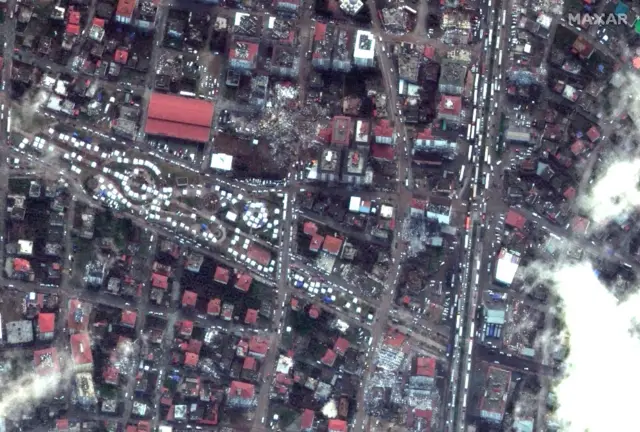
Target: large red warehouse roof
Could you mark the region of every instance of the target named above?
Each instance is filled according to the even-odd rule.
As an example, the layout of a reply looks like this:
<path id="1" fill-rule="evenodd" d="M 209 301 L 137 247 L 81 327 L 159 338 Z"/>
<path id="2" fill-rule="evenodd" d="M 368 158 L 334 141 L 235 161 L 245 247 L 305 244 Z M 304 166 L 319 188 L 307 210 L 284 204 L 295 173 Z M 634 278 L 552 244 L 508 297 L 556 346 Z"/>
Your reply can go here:
<path id="1" fill-rule="evenodd" d="M 214 103 L 197 99 L 159 93 L 153 93 L 150 99 L 145 132 L 152 135 L 163 135 L 192 141 L 205 142 L 209 141 L 210 128 L 214 113 Z"/>

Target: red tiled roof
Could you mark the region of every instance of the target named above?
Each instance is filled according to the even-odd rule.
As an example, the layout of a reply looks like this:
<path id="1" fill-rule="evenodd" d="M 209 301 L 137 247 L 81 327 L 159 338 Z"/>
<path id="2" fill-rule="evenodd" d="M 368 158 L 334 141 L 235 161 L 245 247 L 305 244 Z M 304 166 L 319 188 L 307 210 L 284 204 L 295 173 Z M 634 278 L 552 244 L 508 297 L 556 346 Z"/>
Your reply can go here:
<path id="1" fill-rule="evenodd" d="M 128 52 L 126 49 L 120 48 L 118 49 L 117 49 L 114 55 L 114 62 L 121 64 L 126 64 L 128 59 Z"/>
<path id="2" fill-rule="evenodd" d="M 316 22 L 315 30 L 314 35 L 314 41 L 320 41 L 324 40 L 324 36 L 325 38 L 327 24 L 319 22 Z"/>
<path id="3" fill-rule="evenodd" d="M 334 365 L 336 358 L 336 353 L 331 349 L 327 349 L 327 350 L 321 360 L 322 363 L 330 367 Z"/>
<path id="4" fill-rule="evenodd" d="M 38 329 L 40 333 L 50 333 L 54 332 L 55 328 L 55 313 L 40 313 L 38 316 Z"/>
<path id="5" fill-rule="evenodd" d="M 258 315 L 258 311 L 255 309 L 247 309 L 244 322 L 246 323 L 244 324 L 255 324 L 257 320 Z"/>
<path id="6" fill-rule="evenodd" d="M 255 261 L 262 266 L 266 266 L 270 263 L 271 259 L 271 253 L 267 250 L 261 247 L 254 243 L 251 243 L 247 251 L 247 257 Z"/>
<path id="7" fill-rule="evenodd" d="M 255 358 L 251 357 L 246 357 L 243 363 L 243 369 L 255 371 L 256 369 L 256 365 L 257 363 Z"/>
<path id="8" fill-rule="evenodd" d="M 168 287 L 168 277 L 157 273 L 152 273 L 152 277 L 151 281 L 152 287 L 162 289 L 167 289 Z"/>
<path id="9" fill-rule="evenodd" d="M 310 243 L 309 248 L 312 251 L 319 251 L 320 248 L 324 240 L 324 237 L 318 234 L 314 234 L 311 239 Z"/>
<path id="10" fill-rule="evenodd" d="M 136 4 L 136 0 L 119 0 L 117 6 L 116 11 L 116 15 L 122 17 L 131 18 L 135 9 Z"/>
<path id="11" fill-rule="evenodd" d="M 249 341 L 249 351 L 252 353 L 262 355 L 266 355 L 269 347 L 268 340 L 257 336 L 252 336 Z"/>
<path id="12" fill-rule="evenodd" d="M 313 424 L 315 418 L 315 414 L 313 410 L 309 409 L 305 409 L 302 414 L 301 417 L 301 430 L 310 429 L 313 425 Z"/>
<path id="13" fill-rule="evenodd" d="M 336 255 L 339 253 L 342 245 L 342 239 L 333 236 L 327 235 L 325 238 L 323 248 L 324 251 L 331 254 Z"/>
<path id="14" fill-rule="evenodd" d="M 572 144 L 571 149 L 572 153 L 577 156 L 581 154 L 585 149 L 585 145 L 583 141 L 578 139 Z"/>
<path id="15" fill-rule="evenodd" d="M 39 375 L 46 375 L 52 372 L 56 372 L 60 371 L 59 361 L 56 347 L 52 347 L 47 349 L 37 350 L 33 352 L 34 358 L 34 364 Z"/>
<path id="16" fill-rule="evenodd" d="M 576 194 L 576 190 L 574 187 L 570 186 L 568 187 L 567 187 L 563 194 L 564 197 L 568 200 L 572 200 L 575 198 Z"/>
<path id="17" fill-rule="evenodd" d="M 68 419 L 57 419 L 56 422 L 56 427 L 57 431 L 65 431 L 69 429 L 69 423 Z"/>
<path id="18" fill-rule="evenodd" d="M 417 366 L 417 375 L 422 376 L 435 377 L 436 359 L 432 357 L 418 357 L 416 362 Z"/>
<path id="19" fill-rule="evenodd" d="M 89 336 L 87 333 L 78 333 L 71 335 L 70 342 L 73 360 L 76 365 L 92 364 L 93 362 Z"/>
<path id="20" fill-rule="evenodd" d="M 199 358 L 198 354 L 187 352 L 185 355 L 184 365 L 192 367 L 198 366 L 197 365 Z"/>
<path id="21" fill-rule="evenodd" d="M 116 367 L 112 366 L 106 366 L 103 372 L 103 379 L 106 383 L 110 384 L 114 384 L 114 385 L 118 383 L 119 373 L 118 369 Z"/>
<path id="22" fill-rule="evenodd" d="M 462 98 L 459 96 L 443 95 L 440 101 L 438 111 L 443 114 L 456 115 L 460 115 L 462 108 Z"/>
<path id="23" fill-rule="evenodd" d="M 191 336 L 193 329 L 193 322 L 189 320 L 183 320 L 178 323 L 179 325 L 179 331 L 180 335 L 185 336 Z"/>
<path id="24" fill-rule="evenodd" d="M 427 205 L 428 203 L 426 200 L 422 200 L 413 198 L 411 202 L 411 208 L 419 210 L 426 210 Z"/>
<path id="25" fill-rule="evenodd" d="M 103 19 L 98 18 L 94 18 L 92 22 L 93 24 L 94 25 L 99 27 L 104 28 L 105 22 L 105 20 Z"/>
<path id="26" fill-rule="evenodd" d="M 431 46 L 427 45 L 426 45 L 423 52 L 423 56 L 429 59 L 433 59 L 435 55 L 435 48 Z"/>
<path id="27" fill-rule="evenodd" d="M 335 341 L 333 349 L 336 353 L 340 355 L 344 355 L 347 351 L 350 345 L 350 343 L 345 339 L 341 337 L 340 337 Z"/>
<path id="28" fill-rule="evenodd" d="M 303 232 L 307 235 L 311 236 L 317 233 L 318 228 L 316 224 L 314 222 L 310 221 L 306 221 L 303 225 Z"/>
<path id="29" fill-rule="evenodd" d="M 127 310 L 123 310 L 122 313 L 121 320 L 121 324 L 131 327 L 135 327 L 137 318 L 137 314 L 135 311 Z"/>
<path id="30" fill-rule="evenodd" d="M 235 44 L 231 48 L 229 54 L 229 59 L 236 59 L 251 62 L 253 62 L 255 59 L 259 49 L 259 45 L 256 43 L 252 43 L 241 41 L 236 41 Z M 247 51 L 247 55 L 241 54 L 237 47 L 239 43 L 246 45 Z"/>
<path id="31" fill-rule="evenodd" d="M 241 272 L 237 274 L 237 278 L 235 284 L 235 288 L 236 288 L 244 292 L 248 292 L 252 282 L 252 276 L 247 273 Z"/>
<path id="32" fill-rule="evenodd" d="M 510 209 L 506 216 L 505 220 L 505 224 L 512 227 L 522 230 L 524 227 L 527 220 L 524 216 L 514 210 Z"/>
<path id="33" fill-rule="evenodd" d="M 147 120 L 145 130 L 147 134 L 167 136 L 200 142 L 208 142 L 214 111 L 213 103 L 202 100 L 159 93 L 152 93 L 149 103 Z"/>
<path id="34" fill-rule="evenodd" d="M 230 275 L 230 271 L 226 268 L 221 266 L 217 266 L 215 271 L 214 278 L 215 281 L 220 283 L 227 284 L 229 281 Z"/>
<path id="35" fill-rule="evenodd" d="M 382 159 L 390 161 L 394 159 L 395 150 L 393 146 L 383 144 L 373 143 L 370 146 L 371 156 L 376 159 Z"/>
<path id="36" fill-rule="evenodd" d="M 389 120 L 385 119 L 380 119 L 374 128 L 374 136 L 377 137 L 389 137 L 387 138 L 393 137 L 394 128 Z"/>
<path id="37" fill-rule="evenodd" d="M 328 432 L 346 432 L 347 430 L 347 425 L 346 421 L 337 419 L 330 419 L 328 423 Z"/>
<path id="38" fill-rule="evenodd" d="M 596 126 L 592 126 L 587 132 L 586 134 L 589 139 L 593 142 L 597 141 L 600 137 L 601 136 L 599 131 L 597 127 Z"/>
<path id="39" fill-rule="evenodd" d="M 193 307 L 196 305 L 197 299 L 197 295 L 196 293 L 192 291 L 186 290 L 183 295 L 182 300 L 182 306 L 189 306 Z"/>
<path id="40" fill-rule="evenodd" d="M 68 24 L 66 27 L 66 33 L 75 35 L 79 35 L 81 30 L 79 25 L 75 24 Z"/>
<path id="41" fill-rule="evenodd" d="M 232 381 L 229 390 L 229 397 L 238 397 L 244 399 L 252 399 L 255 395 L 255 385 L 239 381 Z"/>
<path id="42" fill-rule="evenodd" d="M 213 315 L 219 315 L 221 310 L 221 300 L 218 298 L 214 298 L 216 299 L 212 299 L 208 302 L 207 313 Z"/>
<path id="43" fill-rule="evenodd" d="M 405 335 L 394 329 L 390 329 L 387 333 L 383 342 L 387 345 L 398 348 L 403 344 L 405 339 Z"/>
<path id="44" fill-rule="evenodd" d="M 68 19 L 68 23 L 77 25 L 80 24 L 80 20 L 81 16 L 79 11 L 71 10 L 69 12 Z"/>

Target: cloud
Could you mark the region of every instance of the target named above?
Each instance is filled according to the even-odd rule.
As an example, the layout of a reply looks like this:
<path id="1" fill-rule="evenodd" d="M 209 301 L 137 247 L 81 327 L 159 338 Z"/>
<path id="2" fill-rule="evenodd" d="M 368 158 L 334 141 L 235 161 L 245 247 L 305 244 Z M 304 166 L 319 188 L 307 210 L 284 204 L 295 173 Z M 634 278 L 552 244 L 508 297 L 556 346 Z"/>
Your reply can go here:
<path id="1" fill-rule="evenodd" d="M 628 431 L 637 429 L 635 391 L 640 385 L 640 339 L 629 331 L 640 310 L 640 295 L 635 294 L 621 303 L 595 275 L 589 263 L 570 264 L 562 263 L 549 275 L 552 286 L 563 301 L 564 318 L 570 335 L 570 351 L 566 363 L 566 375 L 554 388 L 558 401 L 557 418 L 567 425 L 564 429 L 570 432 L 597 432 Z"/>

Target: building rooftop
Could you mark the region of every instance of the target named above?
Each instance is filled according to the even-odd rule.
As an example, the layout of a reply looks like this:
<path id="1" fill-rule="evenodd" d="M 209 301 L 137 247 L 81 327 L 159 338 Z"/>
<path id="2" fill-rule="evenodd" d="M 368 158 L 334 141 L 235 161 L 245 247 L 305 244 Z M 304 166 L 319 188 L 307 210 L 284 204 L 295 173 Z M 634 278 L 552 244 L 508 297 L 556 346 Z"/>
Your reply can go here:
<path id="1" fill-rule="evenodd" d="M 511 372 L 494 366 L 490 366 L 487 373 L 487 380 L 485 384 L 485 389 L 480 401 L 480 416 L 492 420 L 500 422 L 504 418 L 505 409 L 511 377 Z"/>

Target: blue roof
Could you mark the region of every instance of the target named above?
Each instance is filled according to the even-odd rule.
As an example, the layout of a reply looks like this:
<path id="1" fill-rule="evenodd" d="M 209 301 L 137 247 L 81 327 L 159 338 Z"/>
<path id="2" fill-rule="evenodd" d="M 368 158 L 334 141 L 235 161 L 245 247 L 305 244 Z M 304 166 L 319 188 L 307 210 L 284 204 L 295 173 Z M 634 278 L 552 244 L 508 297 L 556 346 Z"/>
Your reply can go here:
<path id="1" fill-rule="evenodd" d="M 622 2 L 619 2 L 616 6 L 615 10 L 615 14 L 618 15 L 626 15 L 629 10 L 629 6 Z"/>

